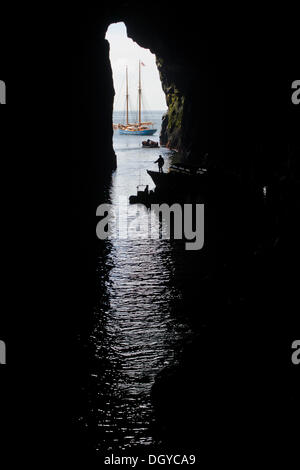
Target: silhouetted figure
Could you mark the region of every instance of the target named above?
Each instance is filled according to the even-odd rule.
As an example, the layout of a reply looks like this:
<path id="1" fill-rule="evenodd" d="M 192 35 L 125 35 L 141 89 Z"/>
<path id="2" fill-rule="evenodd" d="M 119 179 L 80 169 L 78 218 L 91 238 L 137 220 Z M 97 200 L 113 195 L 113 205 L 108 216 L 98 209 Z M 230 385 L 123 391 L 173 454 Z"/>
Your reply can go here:
<path id="1" fill-rule="evenodd" d="M 163 173 L 163 169 L 164 161 L 163 157 L 160 154 L 159 157 L 154 163 L 158 163 L 159 172 L 162 173 Z"/>

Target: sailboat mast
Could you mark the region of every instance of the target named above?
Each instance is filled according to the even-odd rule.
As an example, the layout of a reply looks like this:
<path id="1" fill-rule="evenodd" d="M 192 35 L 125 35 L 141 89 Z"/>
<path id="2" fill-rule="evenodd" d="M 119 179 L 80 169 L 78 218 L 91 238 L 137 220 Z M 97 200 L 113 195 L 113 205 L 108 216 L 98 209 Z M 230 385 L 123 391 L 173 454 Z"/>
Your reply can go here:
<path id="1" fill-rule="evenodd" d="M 139 100 L 139 117 L 138 122 L 139 120 L 139 126 L 141 123 L 141 64 L 139 60 L 139 86 L 138 90 Z"/>
<path id="2" fill-rule="evenodd" d="M 129 124 L 128 117 L 128 96 L 129 98 L 128 89 L 128 68 L 126 65 L 126 122 L 127 126 Z"/>

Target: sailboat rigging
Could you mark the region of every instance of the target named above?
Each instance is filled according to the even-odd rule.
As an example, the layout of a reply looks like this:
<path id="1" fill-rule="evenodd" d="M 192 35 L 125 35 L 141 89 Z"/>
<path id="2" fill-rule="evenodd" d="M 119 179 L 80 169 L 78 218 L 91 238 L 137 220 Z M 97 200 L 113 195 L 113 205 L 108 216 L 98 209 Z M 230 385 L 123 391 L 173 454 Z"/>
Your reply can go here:
<path id="1" fill-rule="evenodd" d="M 114 124 L 113 127 L 114 129 L 118 129 L 120 134 L 131 135 L 152 135 L 158 130 L 153 128 L 153 122 L 142 122 L 142 97 L 141 74 L 141 61 L 139 61 L 139 75 L 138 98 L 138 123 L 129 123 L 128 110 L 129 97 L 128 86 L 128 69 L 126 66 L 126 124 Z"/>

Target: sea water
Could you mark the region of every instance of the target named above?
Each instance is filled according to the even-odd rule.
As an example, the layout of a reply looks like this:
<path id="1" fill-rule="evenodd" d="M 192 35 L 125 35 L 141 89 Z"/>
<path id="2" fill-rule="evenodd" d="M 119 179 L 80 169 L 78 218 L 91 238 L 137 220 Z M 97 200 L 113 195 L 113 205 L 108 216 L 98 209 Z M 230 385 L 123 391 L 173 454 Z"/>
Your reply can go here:
<path id="1" fill-rule="evenodd" d="M 136 446 L 151 446 L 154 440 L 153 431 L 154 416 L 150 393 L 157 374 L 172 363 L 183 342 L 191 335 L 191 330 L 182 305 L 182 282 L 188 278 L 188 273 L 194 258 L 187 258 L 183 243 L 166 240 L 154 240 L 141 237 L 136 240 L 117 239 L 107 240 L 104 247 L 99 250 L 97 269 L 97 287 L 98 297 L 93 316 L 93 324 L 86 345 L 90 355 L 88 367 L 88 380 L 83 386 L 87 407 L 79 420 L 91 437 L 95 450 L 102 454 L 109 450 L 124 451 Z M 136 193 L 138 184 L 147 184 L 151 190 L 155 186 L 145 170 L 158 170 L 155 162 L 160 154 L 165 160 L 164 170 L 167 171 L 172 152 L 165 147 L 155 148 L 142 148 L 142 142 L 146 137 L 122 135 L 115 129 L 113 137 L 113 143 L 117 159 L 117 168 L 113 175 L 108 194 L 108 202 L 115 205 L 117 211 L 120 197 L 128 197 Z M 150 138 L 158 142 L 163 111 L 158 111 L 151 116 L 157 132 Z M 124 114 L 117 111 L 114 115 L 114 123 L 124 122 Z M 146 208 L 140 206 L 139 210 L 147 215 Z"/>

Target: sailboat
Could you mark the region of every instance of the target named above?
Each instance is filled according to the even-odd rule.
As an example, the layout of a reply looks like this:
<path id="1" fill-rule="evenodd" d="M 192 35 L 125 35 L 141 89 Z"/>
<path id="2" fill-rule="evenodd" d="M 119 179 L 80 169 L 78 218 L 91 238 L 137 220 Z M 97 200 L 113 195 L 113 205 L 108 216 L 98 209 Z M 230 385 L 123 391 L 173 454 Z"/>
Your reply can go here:
<path id="1" fill-rule="evenodd" d="M 141 99 L 142 95 L 141 78 L 141 61 L 139 61 L 139 75 L 138 98 L 138 123 L 129 124 L 128 111 L 128 103 L 129 99 L 128 86 L 128 69 L 126 66 L 126 124 L 119 124 L 116 126 L 119 130 L 119 134 L 132 135 L 152 135 L 158 130 L 153 127 L 153 122 L 142 122 L 141 109 Z"/>

